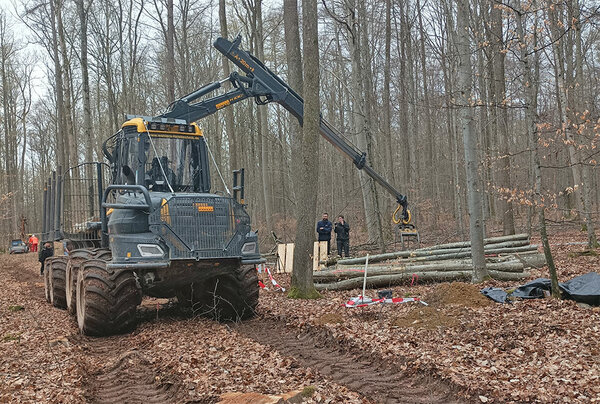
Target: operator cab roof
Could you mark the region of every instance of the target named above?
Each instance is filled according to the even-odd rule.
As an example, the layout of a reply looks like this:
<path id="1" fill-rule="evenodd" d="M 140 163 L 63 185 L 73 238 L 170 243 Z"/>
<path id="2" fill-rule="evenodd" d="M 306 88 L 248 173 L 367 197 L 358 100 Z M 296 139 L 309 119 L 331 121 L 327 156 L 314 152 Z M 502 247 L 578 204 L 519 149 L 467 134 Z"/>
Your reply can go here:
<path id="1" fill-rule="evenodd" d="M 159 119 L 148 117 L 136 117 L 128 116 L 129 120 L 122 124 L 122 128 L 134 126 L 139 134 L 148 132 L 154 137 L 169 137 L 173 136 L 194 137 L 203 137 L 203 132 L 196 123 L 187 124 L 184 120 L 164 119 Z"/>

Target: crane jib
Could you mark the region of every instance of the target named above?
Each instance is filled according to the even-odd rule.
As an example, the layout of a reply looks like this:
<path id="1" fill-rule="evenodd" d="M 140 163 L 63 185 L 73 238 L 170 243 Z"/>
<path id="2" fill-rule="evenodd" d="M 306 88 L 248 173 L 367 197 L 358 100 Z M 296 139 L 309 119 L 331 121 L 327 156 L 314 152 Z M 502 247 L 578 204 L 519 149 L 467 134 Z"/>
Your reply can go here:
<path id="1" fill-rule="evenodd" d="M 218 38 L 214 43 L 215 48 L 230 60 L 242 71 L 244 75 L 234 72 L 227 78 L 203 87 L 174 102 L 169 111 L 158 117 L 184 119 L 190 122 L 196 121 L 216 112 L 221 109 L 247 98 L 253 97 L 258 104 L 276 102 L 298 119 L 299 123 L 303 125 L 304 102 L 301 96 L 296 92 L 276 74 L 267 68 L 264 63 L 249 53 L 239 48 L 242 37 L 238 36 L 232 42 L 224 38 Z M 364 172 L 388 192 L 395 197 L 402 209 L 402 222 L 407 225 L 411 217 L 407 207 L 407 197 L 399 192 L 368 164 L 366 153 L 359 150 L 350 143 L 344 139 L 343 135 L 321 117 L 320 126 L 320 134 L 337 149 L 350 158 L 356 167 Z M 218 88 L 226 81 L 230 81 L 233 87 L 229 92 L 195 101 Z M 398 223 L 395 216 L 394 221 Z"/>

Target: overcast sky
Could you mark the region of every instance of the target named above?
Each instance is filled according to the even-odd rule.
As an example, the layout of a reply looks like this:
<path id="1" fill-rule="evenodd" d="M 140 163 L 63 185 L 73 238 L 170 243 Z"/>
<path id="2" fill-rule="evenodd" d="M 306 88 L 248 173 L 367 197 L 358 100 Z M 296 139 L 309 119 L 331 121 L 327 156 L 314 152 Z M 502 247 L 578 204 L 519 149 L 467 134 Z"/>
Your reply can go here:
<path id="1" fill-rule="evenodd" d="M 41 45 L 31 42 L 32 35 L 27 26 L 22 23 L 18 17 L 18 13 L 22 13 L 22 8 L 21 3 L 14 0 L 0 0 L 0 9 L 7 17 L 7 21 L 16 43 L 27 52 L 34 54 L 37 60 L 33 74 L 34 76 L 32 81 L 34 94 L 38 99 L 46 93 L 46 75 L 44 63 L 47 57 L 46 52 Z"/>

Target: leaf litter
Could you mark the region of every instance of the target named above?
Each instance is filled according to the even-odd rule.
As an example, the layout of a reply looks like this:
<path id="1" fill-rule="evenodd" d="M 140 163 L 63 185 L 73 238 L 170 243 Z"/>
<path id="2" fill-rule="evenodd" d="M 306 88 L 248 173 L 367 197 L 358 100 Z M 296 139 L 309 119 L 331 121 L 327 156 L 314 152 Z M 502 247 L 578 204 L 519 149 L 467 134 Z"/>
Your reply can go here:
<path id="1" fill-rule="evenodd" d="M 502 305 L 493 303 L 478 293 L 479 288 L 489 286 L 507 288 L 518 286 L 511 282 L 488 281 L 481 285 L 452 283 L 391 287 L 395 296 L 415 296 L 423 298 L 431 306 L 411 305 L 368 307 L 359 310 L 340 307 L 348 297 L 360 291 L 324 292 L 322 299 L 300 302 L 288 299 L 284 294 L 262 291 L 256 324 L 283 324 L 329 346 L 333 342 L 346 352 L 356 354 L 362 364 L 389 367 L 441 387 L 464 402 L 600 402 L 600 307 L 583 308 L 570 301 L 542 299 Z M 334 380 L 338 370 L 316 369 L 303 365 L 300 354 L 259 342 L 233 326 L 183 315 L 162 301 L 155 312 L 156 301 L 145 302 L 150 314 L 142 312 L 139 326 L 135 332 L 98 342 L 79 335 L 74 320 L 64 311 L 53 308 L 45 301 L 34 253 L 24 256 L 5 256 L 0 266 L 0 281 L 5 286 L 0 298 L 0 337 L 11 336 L 0 341 L 3 354 L 0 359 L 0 402 L 90 402 L 96 398 L 87 381 L 116 369 L 124 372 L 143 371 L 151 375 L 155 386 L 176 386 L 175 402 L 217 402 L 221 394 L 228 392 L 251 392 L 279 394 L 311 386 L 315 393 L 304 402 L 358 403 L 370 401 L 357 391 L 361 386 L 348 386 Z M 592 254 L 569 254 L 581 247 L 565 244 L 564 240 L 583 241 L 585 234 L 573 233 L 553 236 L 555 258 L 561 282 L 598 268 L 600 258 Z M 548 276 L 546 267 L 532 270 L 530 279 Z M 289 287 L 289 275 L 275 274 L 281 286 Z"/>

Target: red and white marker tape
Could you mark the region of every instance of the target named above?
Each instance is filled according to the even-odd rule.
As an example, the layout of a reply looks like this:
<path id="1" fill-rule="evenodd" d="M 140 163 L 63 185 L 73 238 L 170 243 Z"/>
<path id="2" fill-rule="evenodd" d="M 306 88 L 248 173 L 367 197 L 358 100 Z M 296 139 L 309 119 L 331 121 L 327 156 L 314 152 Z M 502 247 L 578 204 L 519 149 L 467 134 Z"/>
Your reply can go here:
<path id="1" fill-rule="evenodd" d="M 276 280 L 273 277 L 269 268 L 265 266 L 265 269 L 268 275 L 270 280 L 273 285 L 278 290 L 282 290 L 280 291 L 285 292 L 285 288 L 284 288 L 278 284 Z"/>
<path id="2" fill-rule="evenodd" d="M 275 290 L 280 290 L 285 293 L 285 288 L 279 285 L 275 279 L 273 277 L 269 268 L 265 266 L 264 267 L 266 273 L 267 273 L 272 284 L 275 288 Z M 259 280 L 258 283 L 260 288 L 265 290 L 269 290 L 269 289 L 263 282 Z"/>
<path id="3" fill-rule="evenodd" d="M 363 307 L 378 304 L 398 304 L 412 302 L 417 302 L 422 304 L 428 307 L 428 304 L 418 298 L 400 298 L 374 299 L 358 296 L 349 299 L 344 305 L 346 308 Z"/>

